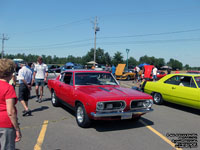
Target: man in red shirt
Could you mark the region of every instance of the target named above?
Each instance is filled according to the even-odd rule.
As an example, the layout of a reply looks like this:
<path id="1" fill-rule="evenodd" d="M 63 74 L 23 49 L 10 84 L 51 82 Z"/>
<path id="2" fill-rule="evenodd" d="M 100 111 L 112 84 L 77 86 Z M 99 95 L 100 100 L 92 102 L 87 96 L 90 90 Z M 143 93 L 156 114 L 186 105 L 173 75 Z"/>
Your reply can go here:
<path id="1" fill-rule="evenodd" d="M 17 102 L 17 97 L 14 89 L 13 86 L 8 83 L 11 78 L 14 71 L 15 65 L 13 61 L 8 59 L 0 59 L 0 118 L 1 116 L 0 123 L 0 149 L 4 150 L 15 150 L 15 142 L 16 142 L 20 141 L 21 137 L 21 134 L 17 119 L 17 111 L 15 105 Z"/>

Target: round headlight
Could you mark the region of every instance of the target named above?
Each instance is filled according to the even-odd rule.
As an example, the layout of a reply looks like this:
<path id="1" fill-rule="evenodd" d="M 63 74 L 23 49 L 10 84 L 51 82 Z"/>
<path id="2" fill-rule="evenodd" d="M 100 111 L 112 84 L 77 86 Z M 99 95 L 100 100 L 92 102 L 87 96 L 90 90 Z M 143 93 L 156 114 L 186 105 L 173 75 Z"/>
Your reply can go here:
<path id="1" fill-rule="evenodd" d="M 143 106 L 146 108 L 148 108 L 152 107 L 153 103 L 153 101 L 151 100 L 147 100 L 143 102 Z"/>
<path id="2" fill-rule="evenodd" d="M 104 103 L 102 102 L 98 102 L 97 105 L 97 110 L 103 110 L 104 108 Z"/>

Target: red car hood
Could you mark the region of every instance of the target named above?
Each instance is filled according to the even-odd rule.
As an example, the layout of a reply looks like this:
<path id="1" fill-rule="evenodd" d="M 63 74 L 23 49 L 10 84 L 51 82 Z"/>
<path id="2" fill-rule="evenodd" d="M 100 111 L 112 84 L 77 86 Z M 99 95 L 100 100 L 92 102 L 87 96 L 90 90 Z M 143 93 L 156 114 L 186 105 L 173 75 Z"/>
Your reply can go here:
<path id="1" fill-rule="evenodd" d="M 123 100 L 127 98 L 138 99 L 149 99 L 153 98 L 149 95 L 129 88 L 124 88 L 117 86 L 79 86 L 81 87 L 77 87 L 77 91 L 78 90 L 86 94 L 91 96 L 96 99 L 105 100 Z"/>

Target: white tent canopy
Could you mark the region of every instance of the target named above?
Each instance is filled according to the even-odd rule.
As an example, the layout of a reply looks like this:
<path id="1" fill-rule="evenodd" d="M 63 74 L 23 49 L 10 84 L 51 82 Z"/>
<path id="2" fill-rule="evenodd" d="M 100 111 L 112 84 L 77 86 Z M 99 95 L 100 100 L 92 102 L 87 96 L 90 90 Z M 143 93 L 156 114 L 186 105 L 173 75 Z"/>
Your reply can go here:
<path id="1" fill-rule="evenodd" d="M 88 64 L 98 64 L 96 62 L 92 61 L 88 62 L 86 63 Z"/>
<path id="2" fill-rule="evenodd" d="M 168 66 L 162 66 L 161 69 L 172 69 L 172 67 Z"/>

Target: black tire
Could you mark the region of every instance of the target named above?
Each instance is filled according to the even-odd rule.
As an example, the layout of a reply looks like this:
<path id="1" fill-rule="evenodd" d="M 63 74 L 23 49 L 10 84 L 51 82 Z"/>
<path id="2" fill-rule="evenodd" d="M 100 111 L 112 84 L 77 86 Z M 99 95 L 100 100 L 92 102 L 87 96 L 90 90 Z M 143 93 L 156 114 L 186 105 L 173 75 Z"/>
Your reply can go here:
<path id="1" fill-rule="evenodd" d="M 91 122 L 86 112 L 83 104 L 79 103 L 76 105 L 76 120 L 78 125 L 83 128 L 86 128 L 90 126 Z"/>
<path id="2" fill-rule="evenodd" d="M 56 95 L 54 91 L 55 90 L 52 90 L 51 95 L 51 100 L 52 104 L 54 107 L 58 107 L 60 104 Z"/>
<path id="3" fill-rule="evenodd" d="M 159 105 L 163 104 L 163 102 L 162 95 L 159 93 L 154 93 L 153 96 L 154 103 Z"/>

